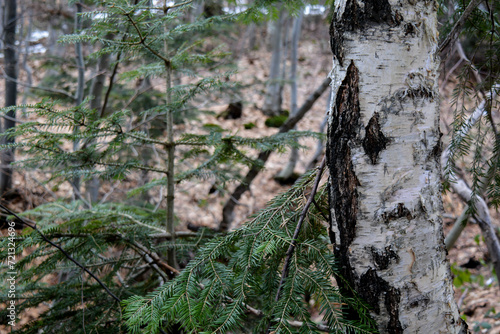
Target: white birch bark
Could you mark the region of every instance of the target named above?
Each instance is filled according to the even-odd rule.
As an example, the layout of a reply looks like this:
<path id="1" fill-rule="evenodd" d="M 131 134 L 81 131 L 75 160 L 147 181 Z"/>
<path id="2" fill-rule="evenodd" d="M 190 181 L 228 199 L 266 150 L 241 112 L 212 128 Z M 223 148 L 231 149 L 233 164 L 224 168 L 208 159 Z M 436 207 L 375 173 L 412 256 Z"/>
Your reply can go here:
<path id="1" fill-rule="evenodd" d="M 453 296 L 452 279 L 444 247 L 441 217 L 440 142 L 437 77 L 438 73 L 436 1 L 431 0 L 336 0 L 335 13 L 330 30 L 334 64 L 332 72 L 332 103 L 330 112 L 327 154 L 331 176 L 330 201 L 332 217 L 331 236 L 340 265 L 341 274 L 372 308 L 371 315 L 376 321 L 380 333 L 467 333 L 467 327 L 460 318 Z"/>

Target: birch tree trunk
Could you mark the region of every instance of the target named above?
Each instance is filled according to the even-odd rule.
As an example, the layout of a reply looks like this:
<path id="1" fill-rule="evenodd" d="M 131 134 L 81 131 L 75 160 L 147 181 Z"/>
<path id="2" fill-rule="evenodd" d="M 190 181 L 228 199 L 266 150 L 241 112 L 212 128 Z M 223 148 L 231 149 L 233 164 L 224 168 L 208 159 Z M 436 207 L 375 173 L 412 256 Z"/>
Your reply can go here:
<path id="1" fill-rule="evenodd" d="M 341 273 L 346 280 L 372 308 L 371 313 L 381 333 L 467 333 L 467 326 L 460 318 L 453 296 L 452 278 L 446 258 L 440 214 L 442 210 L 440 173 L 440 141 L 437 75 L 438 70 L 436 0 L 337 0 L 330 30 L 334 64 L 332 72 L 332 101 L 329 120 L 327 154 L 330 177 L 331 237 L 340 266 Z"/>

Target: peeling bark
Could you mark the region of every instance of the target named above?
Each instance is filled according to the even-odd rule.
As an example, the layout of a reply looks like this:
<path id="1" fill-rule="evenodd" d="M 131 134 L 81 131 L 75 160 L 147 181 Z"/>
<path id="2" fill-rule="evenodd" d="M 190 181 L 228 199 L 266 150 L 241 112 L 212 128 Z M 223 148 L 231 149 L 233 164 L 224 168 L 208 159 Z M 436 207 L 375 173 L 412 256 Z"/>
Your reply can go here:
<path id="1" fill-rule="evenodd" d="M 437 22 L 435 1 L 385 0 L 336 0 L 333 20 L 330 28 L 334 67 L 331 73 L 333 97 L 329 122 L 327 155 L 330 177 L 331 237 L 343 277 L 371 307 L 371 315 L 376 322 L 380 333 L 467 333 L 467 327 L 460 318 L 453 296 L 452 278 L 446 258 L 440 214 L 442 210 L 439 155 L 440 149 L 437 74 L 439 64 L 437 54 Z"/>

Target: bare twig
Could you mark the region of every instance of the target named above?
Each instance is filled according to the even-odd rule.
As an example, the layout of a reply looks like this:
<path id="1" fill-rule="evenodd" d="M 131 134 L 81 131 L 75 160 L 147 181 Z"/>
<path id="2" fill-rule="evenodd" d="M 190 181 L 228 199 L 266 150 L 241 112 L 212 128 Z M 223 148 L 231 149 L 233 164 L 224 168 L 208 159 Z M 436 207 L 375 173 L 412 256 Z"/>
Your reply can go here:
<path id="1" fill-rule="evenodd" d="M 104 100 L 102 106 L 100 110 L 99 115 L 100 118 L 104 116 L 105 112 L 114 83 L 114 79 L 118 71 L 119 63 L 120 65 L 121 52 L 119 52 L 116 58 L 116 62 L 109 80 L 108 88 L 106 91 Z M 128 33 L 129 29 L 127 26 L 126 32 L 123 36 L 122 38 L 122 42 L 124 42 Z M 134 0 L 134 5 L 136 5 L 138 1 L 139 0 Z"/>
<path id="2" fill-rule="evenodd" d="M 98 205 L 101 205 L 106 202 L 107 198 L 113 193 L 116 188 L 120 183 L 120 181 L 117 181 L 112 185 L 110 190 L 105 194 L 99 202 Z"/>
<path id="3" fill-rule="evenodd" d="M 109 79 L 108 89 L 106 91 L 103 103 L 99 113 L 99 118 L 103 117 L 105 115 L 105 111 L 109 100 L 110 94 L 112 90 L 114 83 L 114 79 L 118 71 L 119 63 L 120 65 L 121 52 L 117 54 L 116 58 L 116 62 L 111 75 Z"/>
<path id="4" fill-rule="evenodd" d="M 326 332 L 330 332 L 331 330 L 327 325 L 320 323 L 316 323 L 315 325 L 318 330 L 321 331 Z M 301 327 L 303 326 L 303 322 L 299 321 L 294 321 L 290 320 L 289 319 L 288 324 L 294 327 Z"/>
<path id="5" fill-rule="evenodd" d="M 443 89 L 448 81 L 449 78 L 458 67 L 465 61 L 469 66 L 475 78 L 477 83 L 480 84 L 482 83 L 482 79 L 480 74 L 478 70 L 473 63 L 469 60 L 464 51 L 462 45 L 460 41 L 455 42 L 455 49 L 457 52 L 460 58 L 458 62 L 449 70 L 444 79 L 442 84 L 441 89 Z M 481 92 L 484 97 L 484 93 L 482 90 Z"/>

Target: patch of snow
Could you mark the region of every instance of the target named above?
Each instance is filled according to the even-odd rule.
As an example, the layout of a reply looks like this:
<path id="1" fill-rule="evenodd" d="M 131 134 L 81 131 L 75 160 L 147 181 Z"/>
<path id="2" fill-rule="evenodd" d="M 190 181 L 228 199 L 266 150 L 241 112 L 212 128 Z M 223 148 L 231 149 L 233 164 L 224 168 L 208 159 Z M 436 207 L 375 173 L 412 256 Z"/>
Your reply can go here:
<path id="1" fill-rule="evenodd" d="M 49 32 L 48 31 L 36 30 L 32 32 L 31 35 L 28 40 L 30 41 L 28 42 L 35 42 L 45 38 L 48 38 L 49 34 Z"/>

